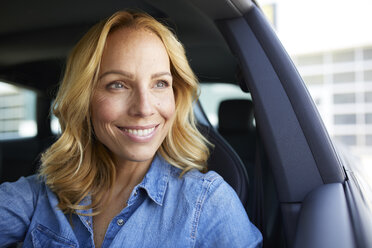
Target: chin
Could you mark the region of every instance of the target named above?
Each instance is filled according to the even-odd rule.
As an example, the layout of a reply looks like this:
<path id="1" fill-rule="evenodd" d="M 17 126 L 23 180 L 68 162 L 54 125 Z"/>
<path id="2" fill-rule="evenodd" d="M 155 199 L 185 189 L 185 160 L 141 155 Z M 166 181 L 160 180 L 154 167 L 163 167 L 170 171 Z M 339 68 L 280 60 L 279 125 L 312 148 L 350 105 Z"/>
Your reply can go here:
<path id="1" fill-rule="evenodd" d="M 141 162 L 145 162 L 153 159 L 156 153 L 156 151 L 154 152 L 152 152 L 144 154 L 139 152 L 128 154 L 124 154 L 120 156 L 118 156 L 121 161 Z M 142 155 L 139 155 L 140 154 Z"/>

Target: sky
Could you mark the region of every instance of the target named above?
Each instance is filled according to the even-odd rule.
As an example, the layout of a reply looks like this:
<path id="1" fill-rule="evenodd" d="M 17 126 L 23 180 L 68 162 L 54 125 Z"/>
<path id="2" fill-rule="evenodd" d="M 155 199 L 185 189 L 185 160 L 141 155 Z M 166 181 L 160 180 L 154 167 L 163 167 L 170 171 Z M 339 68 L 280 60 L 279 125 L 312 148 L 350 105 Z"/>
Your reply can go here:
<path id="1" fill-rule="evenodd" d="M 350 1 L 342 0 L 258 0 L 260 6 L 269 3 L 276 2 L 277 14 L 276 22 L 278 36 L 290 54 L 300 54 L 328 50 L 339 49 L 358 46 L 372 45 L 372 0 L 354 0 Z"/>

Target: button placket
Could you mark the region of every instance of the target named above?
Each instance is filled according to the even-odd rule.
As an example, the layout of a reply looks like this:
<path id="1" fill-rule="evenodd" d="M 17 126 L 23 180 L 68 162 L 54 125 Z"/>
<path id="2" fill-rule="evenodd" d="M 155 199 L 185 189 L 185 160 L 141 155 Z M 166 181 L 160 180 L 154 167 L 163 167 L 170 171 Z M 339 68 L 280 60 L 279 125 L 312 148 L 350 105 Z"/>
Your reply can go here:
<path id="1" fill-rule="evenodd" d="M 86 224 L 91 227 L 91 222 L 88 218 L 88 220 L 86 220 Z"/>
<path id="2" fill-rule="evenodd" d="M 119 226 L 123 226 L 125 222 L 122 218 L 121 218 L 117 220 L 117 225 Z"/>

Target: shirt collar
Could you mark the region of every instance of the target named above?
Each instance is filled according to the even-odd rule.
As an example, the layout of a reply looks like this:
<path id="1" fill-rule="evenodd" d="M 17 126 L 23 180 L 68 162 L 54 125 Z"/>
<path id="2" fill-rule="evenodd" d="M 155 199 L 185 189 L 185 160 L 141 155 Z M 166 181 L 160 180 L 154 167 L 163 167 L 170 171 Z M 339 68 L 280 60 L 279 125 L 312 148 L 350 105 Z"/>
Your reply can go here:
<path id="1" fill-rule="evenodd" d="M 142 188 L 146 191 L 149 197 L 156 203 L 161 206 L 162 206 L 165 194 L 169 179 L 171 169 L 171 165 L 167 162 L 158 154 L 154 158 L 148 171 L 142 181 L 137 187 Z"/>

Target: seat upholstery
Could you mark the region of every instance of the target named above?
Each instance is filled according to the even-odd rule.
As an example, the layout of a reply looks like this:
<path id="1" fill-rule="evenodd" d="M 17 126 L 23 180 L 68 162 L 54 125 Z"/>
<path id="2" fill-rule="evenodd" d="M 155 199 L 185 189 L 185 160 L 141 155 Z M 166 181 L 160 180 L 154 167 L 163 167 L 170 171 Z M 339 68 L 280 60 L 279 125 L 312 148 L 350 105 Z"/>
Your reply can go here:
<path id="1" fill-rule="evenodd" d="M 220 174 L 224 179 L 236 192 L 244 206 L 247 207 L 248 203 L 248 196 L 249 182 L 246 170 L 244 165 L 239 157 L 234 150 L 226 141 L 215 129 L 209 122 L 199 103 L 198 103 L 193 106 L 198 123 L 198 127 L 201 132 L 214 146 L 211 150 L 211 154 L 208 163 L 208 169 L 213 170 Z"/>
<path id="2" fill-rule="evenodd" d="M 218 114 L 219 123 L 218 130 L 219 132 L 233 148 L 237 153 L 246 167 L 249 176 L 253 176 L 254 174 L 253 170 L 255 161 L 256 149 L 256 131 L 254 119 L 254 110 L 252 101 L 247 99 L 231 99 L 220 102 Z"/>
<path id="3" fill-rule="evenodd" d="M 260 180 L 256 178 L 258 173 L 256 164 L 257 148 L 256 149 L 257 143 L 256 129 L 254 119 L 254 110 L 252 101 L 248 99 L 230 99 L 221 102 L 219 107 L 218 114 L 219 125 L 218 130 L 221 135 L 232 147 L 237 153 L 244 165 L 248 175 L 248 179 L 250 183 L 250 187 L 248 189 L 248 203 L 246 208 L 248 213 L 252 218 L 252 221 L 258 223 L 256 220 L 260 214 L 262 206 L 256 204 L 262 200 L 255 198 L 262 197 L 260 182 Z"/>

